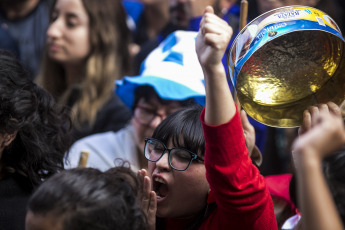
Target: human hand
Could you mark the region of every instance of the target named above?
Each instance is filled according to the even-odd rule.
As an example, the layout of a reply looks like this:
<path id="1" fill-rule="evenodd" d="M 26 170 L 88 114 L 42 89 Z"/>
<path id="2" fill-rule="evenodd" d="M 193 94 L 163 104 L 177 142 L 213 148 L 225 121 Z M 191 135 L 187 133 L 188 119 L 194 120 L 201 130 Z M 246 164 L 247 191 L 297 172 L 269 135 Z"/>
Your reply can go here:
<path id="1" fill-rule="evenodd" d="M 344 121 L 341 115 L 341 111 L 339 107 L 332 102 L 316 106 L 312 106 L 308 108 L 308 110 L 304 111 L 303 120 L 303 124 L 300 129 L 299 136 L 295 141 L 293 145 L 293 152 L 299 155 L 300 152 L 304 152 L 307 150 L 320 160 L 327 156 L 331 154 L 345 144 L 345 134 Z"/>
<path id="2" fill-rule="evenodd" d="M 203 18 L 202 18 L 196 42 L 196 49 L 198 56 L 200 64 L 204 67 L 209 67 L 222 65 L 222 58 L 228 45 L 231 38 L 233 32 L 231 27 L 227 23 L 227 22 L 215 15 L 212 6 L 207 6 L 204 12 Z"/>
<path id="3" fill-rule="evenodd" d="M 318 112 L 319 114 L 319 109 L 323 110 L 327 109 L 327 105 L 325 104 L 320 104 L 322 105 L 315 106 L 311 106 L 306 110 L 303 113 L 303 121 L 301 126 L 298 131 L 298 135 L 301 135 L 305 133 L 311 129 L 312 125 L 312 123 L 314 124 L 317 117 Z M 313 115 L 313 119 L 312 121 L 312 117 Z"/>
<path id="4" fill-rule="evenodd" d="M 326 104 L 315 105 L 317 106 L 311 106 L 306 110 L 303 113 L 303 122 L 301 126 L 298 131 L 298 134 L 301 135 L 305 133 L 311 129 L 313 125 L 315 125 L 317 122 L 318 115 L 320 111 L 326 111 L 330 110 L 333 113 L 339 115 L 341 115 L 341 109 L 335 103 L 331 102 L 330 102 Z"/>
<path id="5" fill-rule="evenodd" d="M 311 115 L 308 109 L 303 112 L 303 119 L 302 124 L 299 128 L 298 130 L 298 134 L 299 136 L 305 133 L 310 130 L 311 126 Z"/>
<path id="6" fill-rule="evenodd" d="M 140 182 L 141 180 L 142 182 L 142 189 L 139 193 L 139 204 L 141 207 L 147 218 L 148 228 L 150 230 L 155 230 L 156 219 L 157 201 L 157 197 L 155 192 L 151 190 L 151 180 L 148 176 L 148 172 L 144 169 L 142 169 L 138 171 L 137 176 Z"/>

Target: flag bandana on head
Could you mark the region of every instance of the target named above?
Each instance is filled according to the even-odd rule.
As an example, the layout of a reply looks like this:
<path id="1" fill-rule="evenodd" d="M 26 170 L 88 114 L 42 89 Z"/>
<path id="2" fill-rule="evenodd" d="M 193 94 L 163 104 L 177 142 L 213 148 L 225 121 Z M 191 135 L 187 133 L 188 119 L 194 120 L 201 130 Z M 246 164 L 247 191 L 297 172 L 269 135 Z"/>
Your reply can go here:
<path id="1" fill-rule="evenodd" d="M 141 85 L 149 85 L 153 87 L 157 93 L 162 99 L 173 100 L 184 100 L 189 98 L 193 98 L 203 106 L 205 102 L 205 97 L 204 76 L 195 51 L 195 43 L 197 32 L 185 31 L 176 31 L 168 36 L 160 45 L 149 54 L 141 66 L 140 75 L 131 77 L 132 76 L 127 76 L 120 80 L 116 81 L 116 93 L 128 107 L 132 107 L 134 99 L 134 93 L 136 88 Z"/>

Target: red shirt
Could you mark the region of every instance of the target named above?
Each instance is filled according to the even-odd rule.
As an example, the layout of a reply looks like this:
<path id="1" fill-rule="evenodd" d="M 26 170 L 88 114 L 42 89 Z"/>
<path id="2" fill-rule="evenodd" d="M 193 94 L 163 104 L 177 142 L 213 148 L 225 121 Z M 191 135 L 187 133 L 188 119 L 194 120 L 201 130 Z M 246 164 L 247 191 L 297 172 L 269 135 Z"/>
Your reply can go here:
<path id="1" fill-rule="evenodd" d="M 225 229 L 244 230 L 248 229 L 263 230 L 277 229 L 277 225 L 274 213 L 273 203 L 263 177 L 259 172 L 256 166 L 253 165 L 248 153 L 245 143 L 240 117 L 237 111 L 235 115 L 228 123 L 216 126 L 210 126 L 204 123 L 204 116 L 205 110 L 202 111 L 201 118 L 205 139 L 205 158 L 206 176 L 211 188 L 211 192 L 209 195 L 208 203 L 212 201 L 213 197 L 217 204 L 217 208 L 212 213 L 204 222 L 199 229 Z"/>
<path id="2" fill-rule="evenodd" d="M 199 229 L 206 230 L 214 229 L 219 230 L 225 229 L 228 230 L 277 230 L 277 225 L 274 213 L 273 203 L 263 177 L 259 172 L 256 166 L 253 165 L 248 153 L 245 143 L 240 117 L 238 111 L 235 115 L 228 123 L 216 126 L 210 126 L 204 123 L 204 116 L 205 110 L 202 110 L 201 117 L 205 139 L 205 158 L 206 176 L 210 186 L 211 190 L 208 197 L 207 203 L 217 202 L 217 206 L 212 212 L 204 221 Z M 181 229 L 188 224 L 188 221 L 178 221 L 170 219 L 166 221 L 166 229 Z"/>

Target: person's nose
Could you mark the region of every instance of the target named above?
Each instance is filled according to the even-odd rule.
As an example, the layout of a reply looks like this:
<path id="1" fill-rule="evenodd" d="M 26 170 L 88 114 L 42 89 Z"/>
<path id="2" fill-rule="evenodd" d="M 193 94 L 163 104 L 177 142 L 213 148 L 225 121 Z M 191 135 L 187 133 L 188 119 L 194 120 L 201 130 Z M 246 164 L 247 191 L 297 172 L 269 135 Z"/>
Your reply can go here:
<path id="1" fill-rule="evenodd" d="M 61 37 L 63 32 L 62 31 L 63 27 L 62 22 L 60 19 L 57 19 L 49 25 L 47 32 L 47 38 L 50 39 L 55 39 Z"/>
<path id="2" fill-rule="evenodd" d="M 166 152 L 156 163 L 156 167 L 161 171 L 170 171 L 171 169 L 170 164 L 169 166 L 168 156 L 168 152 Z"/>

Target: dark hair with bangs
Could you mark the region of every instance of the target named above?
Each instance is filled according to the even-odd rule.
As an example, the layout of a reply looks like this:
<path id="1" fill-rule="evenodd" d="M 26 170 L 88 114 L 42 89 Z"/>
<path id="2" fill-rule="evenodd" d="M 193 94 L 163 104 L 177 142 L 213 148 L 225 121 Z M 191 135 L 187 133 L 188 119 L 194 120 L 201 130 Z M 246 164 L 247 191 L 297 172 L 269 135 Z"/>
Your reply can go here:
<path id="1" fill-rule="evenodd" d="M 168 116 L 167 118 L 163 120 L 155 130 L 152 137 L 161 141 L 162 141 L 166 146 L 171 139 L 173 146 L 183 147 L 203 157 L 205 152 L 205 142 L 200 117 L 203 106 L 196 104 L 189 107 L 180 110 Z"/>

